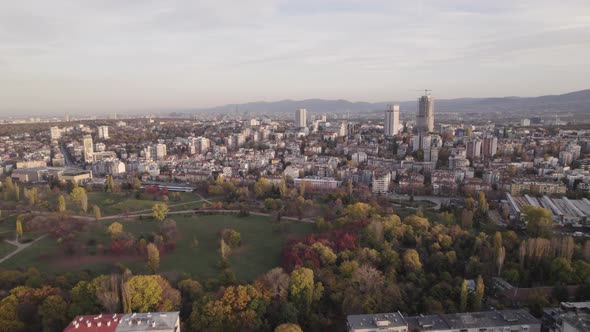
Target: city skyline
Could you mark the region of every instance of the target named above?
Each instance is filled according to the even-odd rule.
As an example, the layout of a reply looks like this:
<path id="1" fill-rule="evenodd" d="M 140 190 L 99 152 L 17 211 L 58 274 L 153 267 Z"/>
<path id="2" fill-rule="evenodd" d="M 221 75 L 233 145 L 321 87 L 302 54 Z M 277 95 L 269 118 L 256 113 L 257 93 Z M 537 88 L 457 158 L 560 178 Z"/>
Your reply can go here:
<path id="1" fill-rule="evenodd" d="M 419 89 L 430 88 L 441 98 L 545 95 L 587 88 L 585 59 L 590 55 L 590 20 L 587 15 L 590 3 L 575 0 L 567 6 L 549 1 L 502 1 L 491 3 L 428 1 L 416 4 L 382 1 L 329 1 L 325 3 L 260 0 L 241 4 L 219 1 L 162 3 L 126 2 L 88 2 L 83 5 L 64 2 L 38 3 L 20 2 L 6 3 L 0 16 L 0 82 L 1 116 L 23 111 L 40 114 L 71 112 L 190 109 L 260 100 L 302 99 L 311 98 L 380 101 L 413 99 Z M 392 75 L 403 79 L 391 80 Z"/>

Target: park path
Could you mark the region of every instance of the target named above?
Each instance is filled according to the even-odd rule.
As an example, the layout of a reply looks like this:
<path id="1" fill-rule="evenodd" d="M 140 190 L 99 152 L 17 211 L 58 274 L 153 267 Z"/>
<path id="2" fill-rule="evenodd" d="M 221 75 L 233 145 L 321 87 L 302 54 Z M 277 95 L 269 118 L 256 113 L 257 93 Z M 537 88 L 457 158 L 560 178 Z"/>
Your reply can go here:
<path id="1" fill-rule="evenodd" d="M 174 215 L 191 213 L 208 213 L 231 214 L 238 214 L 241 210 L 236 210 L 201 209 L 197 210 L 192 210 L 176 211 L 168 212 L 167 215 Z M 308 218 L 298 219 L 300 218 L 294 217 L 282 216 L 280 220 L 286 220 L 303 222 L 308 223 L 315 223 L 315 220 Z M 145 214 L 129 214 L 123 217 L 130 218 L 147 217 L 151 217 L 152 215 L 150 212 Z M 114 215 L 112 216 L 103 217 L 99 220 L 107 220 L 118 219 L 122 218 L 122 215 Z M 272 217 L 272 215 L 268 213 L 256 212 L 249 212 L 250 215 L 252 215 Z"/>
<path id="2" fill-rule="evenodd" d="M 5 243 L 6 242 L 17 247 L 14 251 L 8 254 L 2 258 L 0 258 L 0 264 L 4 262 L 35 243 L 50 235 L 47 233 L 40 236 L 31 242 L 22 244 L 14 241 L 5 240 Z"/>

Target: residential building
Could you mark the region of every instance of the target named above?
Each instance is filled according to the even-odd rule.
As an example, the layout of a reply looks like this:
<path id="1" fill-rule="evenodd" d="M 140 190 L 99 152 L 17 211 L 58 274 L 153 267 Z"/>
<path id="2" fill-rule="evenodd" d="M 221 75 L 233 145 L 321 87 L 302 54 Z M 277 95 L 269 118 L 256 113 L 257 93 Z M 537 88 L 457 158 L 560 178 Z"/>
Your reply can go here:
<path id="1" fill-rule="evenodd" d="M 305 184 L 306 188 L 322 190 L 330 189 L 334 189 L 340 186 L 341 181 L 338 181 L 331 177 L 307 176 L 303 178 L 295 178 L 294 183 L 295 187 L 299 187 L 302 182 L 306 183 Z"/>
<path id="2" fill-rule="evenodd" d="M 392 136 L 397 135 L 400 129 L 399 122 L 399 113 L 400 109 L 399 105 L 395 104 L 396 105 L 388 105 L 388 109 L 385 112 L 384 132 L 385 136 Z"/>
<path id="3" fill-rule="evenodd" d="M 98 126 L 98 133 L 99 139 L 108 139 L 109 137 L 109 127 L 107 126 Z"/>
<path id="4" fill-rule="evenodd" d="M 307 110 L 305 109 L 298 109 L 295 114 L 295 126 L 296 128 L 300 128 L 307 127 Z"/>
<path id="5" fill-rule="evenodd" d="M 349 315 L 347 319 L 348 332 L 361 332 L 376 331 L 399 332 L 413 331 L 426 332 L 486 332 L 499 331 L 522 332 L 540 332 L 541 328 L 541 321 L 532 316 L 529 312 L 523 309 L 515 310 L 499 310 L 480 312 L 448 314 L 423 315 L 408 317 L 404 317 L 400 312 L 392 313 L 385 313 L 361 315 Z"/>
<path id="6" fill-rule="evenodd" d="M 388 171 L 386 173 L 373 176 L 372 185 L 372 192 L 375 193 L 385 193 L 389 192 L 389 187 L 391 180 L 391 175 Z"/>
<path id="7" fill-rule="evenodd" d="M 510 193 L 514 196 L 521 195 L 527 193 L 543 195 L 565 194 L 567 190 L 566 185 L 561 182 L 552 181 L 548 181 L 543 179 L 514 179 L 510 185 Z"/>
<path id="8" fill-rule="evenodd" d="M 60 138 L 61 138 L 61 130 L 57 127 L 51 127 L 50 130 L 50 135 L 52 140 L 56 140 Z"/>
<path id="9" fill-rule="evenodd" d="M 83 138 L 83 159 L 85 163 L 92 163 L 94 159 L 93 141 L 91 135 L 85 135 Z"/>

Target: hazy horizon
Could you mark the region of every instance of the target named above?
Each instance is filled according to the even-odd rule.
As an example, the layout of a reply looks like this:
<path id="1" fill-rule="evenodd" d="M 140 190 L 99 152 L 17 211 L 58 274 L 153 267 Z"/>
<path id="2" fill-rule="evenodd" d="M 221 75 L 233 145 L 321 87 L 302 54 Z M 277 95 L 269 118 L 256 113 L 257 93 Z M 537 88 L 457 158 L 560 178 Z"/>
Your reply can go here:
<path id="1" fill-rule="evenodd" d="M 566 5 L 552 1 L 501 1 L 480 3 L 467 0 L 406 2 L 378 0 L 330 0 L 322 1 L 258 0 L 236 3 L 226 0 L 192 2 L 184 0 L 171 2 L 139 1 L 38 2 L 26 0 L 4 3 L 0 18 L 0 117 L 18 112 L 41 115 L 89 112 L 107 113 L 195 109 L 247 102 L 310 99 L 339 99 L 374 102 L 415 100 L 424 88 L 434 89 L 433 95 L 441 99 L 476 97 L 533 96 L 564 93 L 586 89 L 590 69 L 585 65 L 590 55 L 590 2 L 569 0 Z"/>

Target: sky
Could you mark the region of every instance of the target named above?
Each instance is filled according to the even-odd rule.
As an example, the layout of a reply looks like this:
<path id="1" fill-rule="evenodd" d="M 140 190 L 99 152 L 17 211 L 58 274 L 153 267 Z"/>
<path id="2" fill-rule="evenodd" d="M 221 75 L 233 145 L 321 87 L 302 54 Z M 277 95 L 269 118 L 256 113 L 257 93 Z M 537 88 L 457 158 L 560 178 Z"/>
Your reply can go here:
<path id="1" fill-rule="evenodd" d="M 376 102 L 414 100 L 423 89 L 431 89 L 437 98 L 512 96 L 532 96 L 563 93 L 590 88 L 590 1 L 586 0 L 455 0 L 409 1 L 387 0 L 123 0 L 50 0 L 0 0 L 0 116 L 28 113 L 45 114 L 67 112 L 79 113 L 190 109 L 253 101 L 318 98 Z"/>

